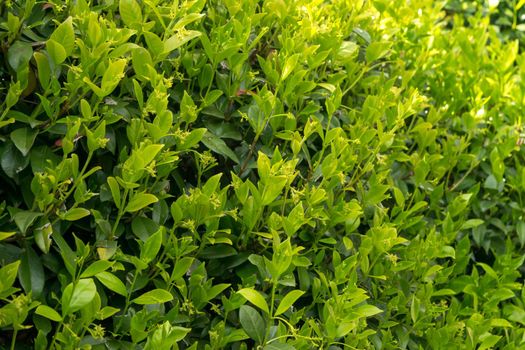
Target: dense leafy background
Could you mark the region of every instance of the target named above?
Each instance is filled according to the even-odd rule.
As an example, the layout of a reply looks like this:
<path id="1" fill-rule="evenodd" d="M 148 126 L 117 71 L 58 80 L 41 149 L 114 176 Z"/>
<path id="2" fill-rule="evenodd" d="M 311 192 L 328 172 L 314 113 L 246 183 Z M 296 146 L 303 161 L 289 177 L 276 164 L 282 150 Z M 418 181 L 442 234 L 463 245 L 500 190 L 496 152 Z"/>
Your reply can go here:
<path id="1" fill-rule="evenodd" d="M 523 116 L 525 100 L 525 56 L 521 53 L 523 1 L 420 1 L 392 0 L 361 1 L 277 0 L 255 1 L 74 0 L 12 0 L 0 2 L 0 201 L 0 347 L 15 349 L 265 349 L 522 349 L 525 343 L 524 220 L 525 182 Z"/>

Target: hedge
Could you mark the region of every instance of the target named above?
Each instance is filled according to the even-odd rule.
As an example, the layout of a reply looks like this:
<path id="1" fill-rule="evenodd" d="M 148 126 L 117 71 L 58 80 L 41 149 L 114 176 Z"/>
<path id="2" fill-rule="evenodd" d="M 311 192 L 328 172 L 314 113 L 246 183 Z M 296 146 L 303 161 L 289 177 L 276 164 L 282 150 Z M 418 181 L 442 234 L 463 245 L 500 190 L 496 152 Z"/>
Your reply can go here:
<path id="1" fill-rule="evenodd" d="M 0 349 L 157 349 L 261 349 L 265 350 L 322 349 L 522 349 L 525 345 L 525 203 L 525 141 L 523 114 L 525 107 L 525 58 L 520 45 L 524 1 L 450 2 L 427 0 L 266 0 L 262 1 L 208 0 L 8 0 L 0 2 Z"/>

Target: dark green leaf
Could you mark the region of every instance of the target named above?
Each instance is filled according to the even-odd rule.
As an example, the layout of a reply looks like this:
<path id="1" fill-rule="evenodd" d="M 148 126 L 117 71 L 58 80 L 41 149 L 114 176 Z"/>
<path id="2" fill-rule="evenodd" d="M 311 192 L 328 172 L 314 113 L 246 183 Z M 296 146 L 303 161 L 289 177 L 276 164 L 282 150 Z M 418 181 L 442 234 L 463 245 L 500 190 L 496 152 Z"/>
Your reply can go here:
<path id="1" fill-rule="evenodd" d="M 252 307 L 247 305 L 241 305 L 239 313 L 239 318 L 241 325 L 245 332 L 249 335 L 251 339 L 255 340 L 258 344 L 262 344 L 264 342 L 266 329 L 265 323 L 263 319 L 259 313 Z"/>

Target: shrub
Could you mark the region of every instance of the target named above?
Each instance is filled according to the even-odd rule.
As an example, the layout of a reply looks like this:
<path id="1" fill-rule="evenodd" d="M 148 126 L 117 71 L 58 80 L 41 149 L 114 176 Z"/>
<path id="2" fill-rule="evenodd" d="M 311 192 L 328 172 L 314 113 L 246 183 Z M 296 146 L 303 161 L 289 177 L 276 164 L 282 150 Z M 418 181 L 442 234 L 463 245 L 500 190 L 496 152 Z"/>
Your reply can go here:
<path id="1" fill-rule="evenodd" d="M 0 38 L 2 45 L 0 135 L 0 228 L 0 346 L 16 349 L 281 349 L 522 349 L 525 323 L 523 269 L 525 176 L 522 126 L 525 60 L 517 41 L 503 40 L 487 16 L 448 15 L 440 2 L 422 0 L 414 4 L 404 0 L 346 1 L 170 1 L 158 0 L 50 1 L 21 0 L 0 2 Z"/>

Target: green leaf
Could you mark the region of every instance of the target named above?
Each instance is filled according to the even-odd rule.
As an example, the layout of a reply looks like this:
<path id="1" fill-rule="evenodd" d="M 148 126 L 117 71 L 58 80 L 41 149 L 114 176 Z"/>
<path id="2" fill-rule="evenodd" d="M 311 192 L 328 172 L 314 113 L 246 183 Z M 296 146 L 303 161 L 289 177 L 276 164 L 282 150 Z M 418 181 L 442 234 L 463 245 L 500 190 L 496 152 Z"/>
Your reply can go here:
<path id="1" fill-rule="evenodd" d="M 60 44 L 64 50 L 65 56 L 67 57 L 71 55 L 75 46 L 75 38 L 73 26 L 72 21 L 72 17 L 68 17 L 63 23 L 59 25 L 51 35 L 50 40 L 54 41 Z M 58 64 L 60 62 L 55 62 Z"/>
<path id="2" fill-rule="evenodd" d="M 119 59 L 110 63 L 103 75 L 101 85 L 101 89 L 103 96 L 98 97 L 103 97 L 108 95 L 112 93 L 113 91 L 118 85 L 121 80 L 124 76 L 124 70 L 127 64 L 127 59 Z"/>
<path id="3" fill-rule="evenodd" d="M 218 259 L 231 256 L 238 254 L 237 250 L 231 246 L 230 245 L 222 244 L 214 244 L 216 245 L 209 246 L 205 248 L 201 251 L 200 257 L 206 259 Z"/>
<path id="4" fill-rule="evenodd" d="M 173 300 L 173 295 L 167 291 L 163 289 L 154 289 L 154 290 L 147 292 L 136 298 L 132 302 L 136 304 L 144 305 L 155 304 L 165 303 Z"/>
<path id="5" fill-rule="evenodd" d="M 94 262 L 89 266 L 89 267 L 84 270 L 80 276 L 80 278 L 84 278 L 91 277 L 100 273 L 106 270 L 112 266 L 113 266 L 114 262 L 112 262 L 105 260 L 98 260 Z"/>
<path id="6" fill-rule="evenodd" d="M 26 234 L 27 230 L 36 219 L 37 218 L 43 215 L 42 213 L 26 211 L 21 211 L 16 213 L 13 217 L 14 220 L 19 229 L 20 229 L 21 233 Z"/>
<path id="7" fill-rule="evenodd" d="M 266 345 L 263 349 L 264 350 L 295 350 L 295 347 L 286 343 L 281 343 L 277 341 L 271 343 Z"/>
<path id="8" fill-rule="evenodd" d="M 262 204 L 263 206 L 271 204 L 281 193 L 285 186 L 288 180 L 286 176 L 277 175 L 279 176 L 270 176 L 266 184 L 265 185 L 262 197 Z"/>
<path id="9" fill-rule="evenodd" d="M 15 232 L 0 232 L 0 241 L 4 240 L 15 235 L 17 233 Z"/>
<path id="10" fill-rule="evenodd" d="M 241 305 L 239 313 L 239 320 L 243 329 L 249 337 L 257 342 L 257 343 L 262 344 L 265 338 L 266 326 L 264 321 L 260 314 L 253 308 L 247 305 Z"/>
<path id="11" fill-rule="evenodd" d="M 125 211 L 128 212 L 135 212 L 144 208 L 151 204 L 158 202 L 158 198 L 152 194 L 143 193 L 139 193 L 134 195 L 126 207 Z"/>
<path id="12" fill-rule="evenodd" d="M 34 299 L 39 299 L 43 292 L 45 280 L 45 275 L 42 263 L 40 258 L 32 248 L 28 246 L 22 255 L 19 271 L 19 281 L 27 295 L 27 293 L 31 292 Z"/>
<path id="13" fill-rule="evenodd" d="M 19 41 L 15 41 L 9 48 L 7 54 L 7 59 L 9 63 L 13 70 L 18 72 L 20 68 L 26 68 L 33 54 L 33 50 L 31 46 L 27 43 Z"/>
<path id="14" fill-rule="evenodd" d="M 53 61 L 56 65 L 60 65 L 67 58 L 67 54 L 65 48 L 58 42 L 54 40 L 50 39 L 46 42 L 46 47 L 49 54 Z"/>
<path id="15" fill-rule="evenodd" d="M 219 97 L 223 95 L 223 91 L 216 89 L 217 90 L 212 90 L 207 93 L 205 97 L 203 102 L 204 106 L 209 106 L 213 104 Z"/>
<path id="16" fill-rule="evenodd" d="M 41 52 L 34 52 L 33 56 L 34 56 L 37 66 L 38 80 L 43 88 L 47 90 L 50 84 L 51 76 L 51 72 L 50 63 L 47 56 Z"/>
<path id="17" fill-rule="evenodd" d="M 207 148 L 216 153 L 220 154 L 233 160 L 236 164 L 240 163 L 239 159 L 235 153 L 228 147 L 224 141 L 213 134 L 209 132 L 206 132 L 201 141 Z"/>
<path id="18" fill-rule="evenodd" d="M 298 60 L 300 56 L 299 54 L 294 54 L 286 59 L 282 72 L 281 76 L 281 80 L 285 80 L 290 74 L 294 69 L 298 62 Z"/>
<path id="19" fill-rule="evenodd" d="M 302 296 L 305 292 L 298 290 L 293 290 L 288 293 L 281 301 L 278 308 L 277 309 L 274 316 L 277 316 L 287 311 L 293 304 L 298 299 Z"/>
<path id="20" fill-rule="evenodd" d="M 198 144 L 202 139 L 207 130 L 206 128 L 199 128 L 192 130 L 189 135 L 186 136 L 181 143 L 177 145 L 177 150 L 180 151 L 184 150 L 189 149 Z"/>
<path id="21" fill-rule="evenodd" d="M 17 273 L 19 269 L 20 264 L 20 260 L 19 260 L 9 264 L 8 264 L 0 268 L 0 293 L 12 287 L 17 275 Z"/>
<path id="22" fill-rule="evenodd" d="M 118 183 L 114 177 L 108 177 L 107 180 L 112 196 L 113 199 L 116 206 L 116 207 L 120 209 L 121 205 L 121 196 L 119 187 Z"/>
<path id="23" fill-rule="evenodd" d="M 112 316 L 118 312 L 120 311 L 120 309 L 108 306 L 104 306 L 97 314 L 97 319 L 102 320 L 103 320 Z"/>
<path id="24" fill-rule="evenodd" d="M 0 159 L 1 166 L 5 173 L 12 179 L 17 178 L 18 174 L 29 164 L 29 157 L 24 157 L 18 149 L 14 145 L 11 141 L 0 152 L 1 161 Z"/>
<path id="25" fill-rule="evenodd" d="M 160 250 L 162 244 L 163 234 L 164 230 L 161 228 L 156 232 L 149 237 L 146 241 L 140 252 L 140 259 L 146 263 L 148 263 L 154 260 Z"/>
<path id="26" fill-rule="evenodd" d="M 91 214 L 91 213 L 88 209 L 82 208 L 73 208 L 62 214 L 61 217 L 63 220 L 70 221 L 75 221 L 85 217 Z"/>
<path id="27" fill-rule="evenodd" d="M 167 54 L 174 50 L 178 48 L 189 41 L 202 35 L 202 33 L 198 31 L 192 30 L 185 30 L 183 36 L 179 33 L 175 34 L 165 41 L 164 46 L 164 53 Z"/>
<path id="28" fill-rule="evenodd" d="M 375 306 L 366 304 L 368 305 L 363 305 L 357 308 L 356 313 L 357 313 L 362 317 L 369 317 L 380 313 L 383 312 L 383 311 Z"/>
<path id="29" fill-rule="evenodd" d="M 150 77 L 150 71 L 149 66 L 152 70 L 154 65 L 150 53 L 145 49 L 141 47 L 140 48 L 134 49 L 132 53 L 132 65 L 135 72 L 139 78 L 146 77 Z M 135 92 L 142 91 L 135 87 Z"/>
<path id="30" fill-rule="evenodd" d="M 176 262 L 171 275 L 171 280 L 175 281 L 182 277 L 184 274 L 188 272 L 191 266 L 194 261 L 194 258 L 190 257 L 184 257 L 182 258 Z"/>
<path id="31" fill-rule="evenodd" d="M 268 314 L 269 312 L 268 304 L 267 304 L 265 299 L 260 292 L 257 291 L 251 288 L 246 288 L 239 290 L 237 293 L 241 294 L 242 296 L 253 304 L 258 307 L 266 313 Z"/>
<path id="32" fill-rule="evenodd" d="M 96 293 L 97 294 L 95 282 L 90 278 L 86 279 L 81 279 L 75 284 L 71 283 L 67 285 L 63 292 L 61 301 L 62 305 L 62 315 L 65 316 L 77 311 L 87 306 L 95 297 Z"/>
<path id="33" fill-rule="evenodd" d="M 52 308 L 46 305 L 40 305 L 36 308 L 35 313 L 46 318 L 56 322 L 61 322 L 62 318 L 60 314 Z"/>
<path id="34" fill-rule="evenodd" d="M 105 286 L 112 291 L 123 296 L 127 296 L 127 292 L 126 287 L 122 281 L 114 275 L 111 273 L 106 271 L 102 271 L 95 275 L 96 278 Z"/>
<path id="35" fill-rule="evenodd" d="M 27 127 L 25 128 L 20 128 L 15 130 L 11 132 L 10 137 L 14 144 L 24 157 L 28 154 L 30 150 L 33 145 L 38 134 L 38 131 Z"/>
<path id="36" fill-rule="evenodd" d="M 142 17 L 142 13 L 140 5 L 134 0 L 119 0 L 119 12 L 122 19 L 125 24 L 130 27 L 134 27 L 137 25 L 141 25 L 143 20 Z"/>

